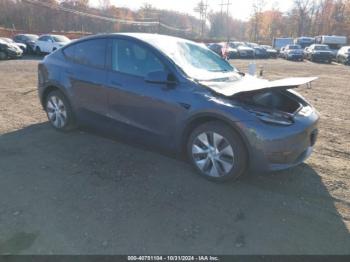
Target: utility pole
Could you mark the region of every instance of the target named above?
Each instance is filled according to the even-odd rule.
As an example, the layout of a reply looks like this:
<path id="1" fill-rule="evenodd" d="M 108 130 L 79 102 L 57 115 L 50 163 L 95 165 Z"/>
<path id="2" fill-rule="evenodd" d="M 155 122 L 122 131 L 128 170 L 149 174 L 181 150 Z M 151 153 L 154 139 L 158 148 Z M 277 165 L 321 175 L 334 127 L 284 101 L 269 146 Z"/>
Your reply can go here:
<path id="1" fill-rule="evenodd" d="M 207 17 L 207 10 L 208 6 L 207 1 L 209 0 L 206 0 L 206 3 L 202 0 L 201 1 L 198 5 L 198 6 L 194 8 L 194 11 L 199 13 L 200 14 L 201 28 L 201 36 L 202 40 L 203 40 L 205 25 L 205 24 Z"/>
<path id="2" fill-rule="evenodd" d="M 204 6 L 204 10 L 202 11 L 204 11 L 203 15 L 204 15 L 202 23 L 202 39 L 203 39 L 205 31 L 205 27 L 207 19 L 207 14 L 208 4 L 208 0 L 206 0 L 206 2 Z"/>
<path id="3" fill-rule="evenodd" d="M 225 5 L 226 9 L 226 29 L 227 37 L 227 41 L 228 43 L 230 39 L 229 24 L 229 6 L 233 4 L 229 1 L 231 0 L 226 0 L 228 1 L 224 3 L 224 0 L 221 0 L 221 4 L 219 4 L 221 7 L 221 16 L 223 19 L 223 8 Z"/>
<path id="4" fill-rule="evenodd" d="M 226 8 L 227 8 L 226 12 L 227 24 L 226 22 L 227 30 L 227 42 L 229 42 L 230 38 L 229 22 L 229 6 L 233 4 L 229 1 L 231 0 L 228 0 L 226 4 Z"/>
<path id="5" fill-rule="evenodd" d="M 222 21 L 221 19 L 222 23 L 222 27 L 224 27 L 223 20 L 224 20 L 223 17 L 224 17 L 223 12 L 225 6 L 226 8 L 226 30 L 227 38 L 227 42 L 229 42 L 230 38 L 229 33 L 230 35 L 229 28 L 229 6 L 233 4 L 229 1 L 231 0 L 227 0 L 227 2 L 224 2 L 224 0 L 221 0 L 221 3 L 219 4 L 221 8 L 221 12 L 220 10 Z"/>
<path id="6" fill-rule="evenodd" d="M 221 8 L 220 15 L 221 13 L 221 18 L 223 14 L 223 7 L 225 4 L 224 5 L 224 0 L 221 0 L 221 3 L 219 4 Z"/>

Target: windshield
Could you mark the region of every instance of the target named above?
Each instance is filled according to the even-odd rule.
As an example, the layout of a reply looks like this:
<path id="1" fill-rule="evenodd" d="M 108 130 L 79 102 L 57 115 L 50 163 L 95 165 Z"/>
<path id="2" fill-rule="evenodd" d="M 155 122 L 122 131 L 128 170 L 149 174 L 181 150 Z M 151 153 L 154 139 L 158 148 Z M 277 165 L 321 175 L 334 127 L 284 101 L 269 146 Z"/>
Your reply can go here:
<path id="1" fill-rule="evenodd" d="M 32 41 L 36 41 L 38 38 L 38 36 L 36 35 L 26 35 L 24 36 L 28 39 L 26 40 Z"/>
<path id="2" fill-rule="evenodd" d="M 183 70 L 186 75 L 197 80 L 212 80 L 214 79 L 228 77 L 228 73 L 233 73 L 237 74 L 238 71 L 233 67 L 226 61 L 221 58 L 210 50 L 195 43 L 189 42 L 191 41 L 175 40 L 169 41 L 168 39 L 162 41 L 158 39 L 150 40 L 153 45 L 160 49 L 164 54 L 168 55 L 173 62 L 179 67 Z"/>
<path id="3" fill-rule="evenodd" d="M 328 46 L 324 45 L 324 46 L 319 45 L 321 46 L 315 46 L 315 48 L 313 49 L 318 50 L 329 50 Z"/>
<path id="4" fill-rule="evenodd" d="M 53 38 L 55 42 L 66 42 L 70 41 L 67 37 L 58 35 L 55 35 L 51 37 Z"/>

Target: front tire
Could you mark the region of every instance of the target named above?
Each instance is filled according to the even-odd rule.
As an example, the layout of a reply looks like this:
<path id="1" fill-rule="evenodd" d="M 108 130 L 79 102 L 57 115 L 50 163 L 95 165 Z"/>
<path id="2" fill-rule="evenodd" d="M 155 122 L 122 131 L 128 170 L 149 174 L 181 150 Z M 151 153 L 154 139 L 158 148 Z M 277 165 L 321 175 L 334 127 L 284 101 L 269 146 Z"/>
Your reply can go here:
<path id="1" fill-rule="evenodd" d="M 68 100 L 63 93 L 57 90 L 54 90 L 47 95 L 45 102 L 45 109 L 49 121 L 54 128 L 61 131 L 69 131 L 75 128 L 76 124 L 74 116 L 72 109 Z"/>
<path id="2" fill-rule="evenodd" d="M 204 123 L 193 130 L 188 140 L 187 147 L 187 153 L 190 161 L 199 174 L 210 180 L 219 182 L 236 179 L 242 175 L 246 169 L 248 162 L 247 152 L 242 140 L 238 134 L 233 129 L 221 122 L 217 121 Z"/>

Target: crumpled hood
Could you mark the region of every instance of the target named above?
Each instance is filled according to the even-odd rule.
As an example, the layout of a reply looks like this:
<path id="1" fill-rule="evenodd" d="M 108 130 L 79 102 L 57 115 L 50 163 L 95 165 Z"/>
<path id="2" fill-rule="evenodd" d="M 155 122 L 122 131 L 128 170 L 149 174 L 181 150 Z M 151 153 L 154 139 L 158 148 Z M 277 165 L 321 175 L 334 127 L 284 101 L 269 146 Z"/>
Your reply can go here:
<path id="1" fill-rule="evenodd" d="M 238 80 L 234 79 L 226 79 L 227 81 L 221 79 L 210 81 L 200 81 L 200 85 L 201 84 L 205 86 L 218 93 L 228 97 L 244 92 L 248 92 L 266 89 L 288 89 L 295 88 L 301 85 L 309 83 L 317 79 L 319 77 L 294 77 L 288 78 L 272 81 L 255 77 L 248 75 L 246 75 Z"/>

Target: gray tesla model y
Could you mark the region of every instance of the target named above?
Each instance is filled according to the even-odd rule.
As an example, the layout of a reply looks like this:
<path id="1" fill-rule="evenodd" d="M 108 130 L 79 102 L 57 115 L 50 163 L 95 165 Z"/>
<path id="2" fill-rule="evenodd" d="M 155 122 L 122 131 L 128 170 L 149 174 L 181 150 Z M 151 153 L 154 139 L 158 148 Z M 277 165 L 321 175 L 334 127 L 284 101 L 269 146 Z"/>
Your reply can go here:
<path id="1" fill-rule="evenodd" d="M 45 57 L 38 67 L 39 91 L 40 100 L 53 127 L 62 131 L 70 130 L 80 124 L 86 124 L 105 128 L 119 136 L 185 154 L 199 174 L 207 178 L 218 181 L 237 178 L 249 168 L 263 170 L 275 170 L 287 168 L 301 163 L 311 154 L 317 135 L 318 113 L 306 100 L 292 89 L 316 79 L 311 77 L 291 78 L 271 81 L 244 74 L 204 46 L 184 39 L 162 35 L 135 33 L 98 35 L 85 38 L 73 42 Z"/>

